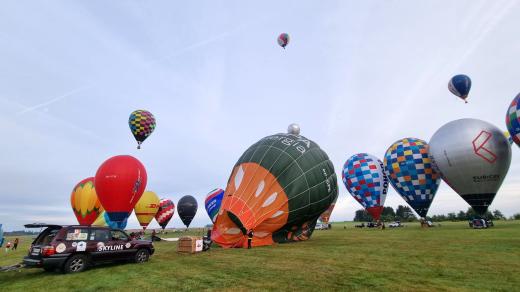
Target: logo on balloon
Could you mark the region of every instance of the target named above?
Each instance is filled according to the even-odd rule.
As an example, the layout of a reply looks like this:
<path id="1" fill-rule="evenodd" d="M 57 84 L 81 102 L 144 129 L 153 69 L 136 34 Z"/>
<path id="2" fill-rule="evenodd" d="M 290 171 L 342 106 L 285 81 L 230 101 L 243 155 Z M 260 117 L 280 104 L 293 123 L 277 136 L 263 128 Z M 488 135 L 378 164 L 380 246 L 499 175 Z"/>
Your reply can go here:
<path id="1" fill-rule="evenodd" d="M 492 134 L 488 132 L 483 130 L 479 134 L 473 141 L 472 143 L 475 154 L 490 163 L 494 163 L 497 159 L 497 155 L 488 149 L 487 150 L 486 145 L 491 138 Z"/>

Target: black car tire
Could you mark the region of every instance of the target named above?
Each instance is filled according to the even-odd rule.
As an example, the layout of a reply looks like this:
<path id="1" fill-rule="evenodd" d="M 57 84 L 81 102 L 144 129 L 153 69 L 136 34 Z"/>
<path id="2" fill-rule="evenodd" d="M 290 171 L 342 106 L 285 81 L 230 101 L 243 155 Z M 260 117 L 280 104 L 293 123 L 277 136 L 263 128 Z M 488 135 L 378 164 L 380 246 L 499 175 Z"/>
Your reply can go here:
<path id="1" fill-rule="evenodd" d="M 142 263 L 147 262 L 150 256 L 150 252 L 146 249 L 140 249 L 136 252 L 135 256 L 135 260 L 134 258 L 135 263 Z"/>
<path id="2" fill-rule="evenodd" d="M 75 255 L 71 257 L 66 261 L 66 262 L 63 269 L 64 273 L 75 273 L 84 271 L 87 267 L 88 261 L 86 256 L 82 255 Z"/>

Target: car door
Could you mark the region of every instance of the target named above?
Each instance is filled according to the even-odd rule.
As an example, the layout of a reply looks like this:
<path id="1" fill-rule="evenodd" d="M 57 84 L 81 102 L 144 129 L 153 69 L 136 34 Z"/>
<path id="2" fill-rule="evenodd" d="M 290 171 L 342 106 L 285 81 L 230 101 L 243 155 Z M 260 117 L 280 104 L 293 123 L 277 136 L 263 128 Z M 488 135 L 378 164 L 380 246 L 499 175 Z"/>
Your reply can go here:
<path id="1" fill-rule="evenodd" d="M 111 230 L 111 238 L 109 250 L 112 252 L 112 256 L 117 259 L 127 259 L 132 257 L 135 251 L 132 249 L 132 245 L 130 241 L 130 238 L 124 231 L 115 229 L 116 230 Z"/>
<path id="2" fill-rule="evenodd" d="M 112 253 L 106 250 L 105 246 L 110 242 L 111 236 L 110 229 L 106 228 L 92 228 L 90 233 L 90 237 L 87 245 L 87 249 L 89 250 L 93 260 L 96 262 L 100 262 L 111 261 L 114 259 Z"/>

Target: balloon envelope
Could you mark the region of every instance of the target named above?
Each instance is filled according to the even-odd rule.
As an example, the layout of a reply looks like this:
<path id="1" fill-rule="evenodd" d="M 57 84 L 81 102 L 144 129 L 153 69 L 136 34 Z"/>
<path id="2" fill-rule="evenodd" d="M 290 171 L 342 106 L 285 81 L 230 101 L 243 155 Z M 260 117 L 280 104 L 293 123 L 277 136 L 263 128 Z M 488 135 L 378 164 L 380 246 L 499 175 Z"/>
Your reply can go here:
<path id="1" fill-rule="evenodd" d="M 388 180 L 383 163 L 376 157 L 372 155 L 364 153 L 361 153 L 351 156 L 344 165 L 342 175 L 344 184 L 349 192 L 367 211 L 375 220 L 379 220 L 382 212 L 387 193 L 388 185 Z"/>
<path id="2" fill-rule="evenodd" d="M 161 199 L 160 202 L 159 208 L 155 216 L 155 218 L 158 223 L 162 228 L 164 230 L 167 225 L 173 216 L 174 214 L 175 207 L 174 202 L 168 199 Z"/>
<path id="3" fill-rule="evenodd" d="M 103 207 L 102 207 L 95 190 L 94 183 L 94 177 L 90 177 L 81 181 L 76 185 L 72 191 L 70 200 L 73 211 L 80 225 L 91 225 L 103 211 Z"/>
<path id="4" fill-rule="evenodd" d="M 461 74 L 457 75 L 456 75 L 450 79 L 448 86 L 448 88 L 450 92 L 464 100 L 466 99 L 468 95 L 471 88 L 471 80 L 468 76 Z"/>
<path id="5" fill-rule="evenodd" d="M 480 215 L 485 214 L 501 185 L 508 171 L 511 160 L 511 147 L 502 132 L 492 124 L 478 119 L 459 119 L 446 124 L 436 131 L 431 139 L 429 152 L 431 157 L 442 176 L 443 180 L 447 183 Z"/>
<path id="6" fill-rule="evenodd" d="M 319 219 L 322 223 L 327 224 L 329 223 L 330 217 L 334 209 L 337 199 L 336 197 L 336 200 L 328 207 L 326 211 L 325 211 L 320 215 Z"/>
<path id="7" fill-rule="evenodd" d="M 131 131 L 134 137 L 138 143 L 138 150 L 140 147 L 141 143 L 151 135 L 154 130 L 156 126 L 156 122 L 155 118 L 151 112 L 144 110 L 136 110 L 130 114 L 128 123 Z"/>
<path id="8" fill-rule="evenodd" d="M 263 138 L 246 150 L 235 165 L 229 178 L 221 208 L 219 214 L 213 227 L 212 238 L 215 242 L 223 247 L 247 247 L 247 233 L 253 229 L 253 234 L 252 246 L 268 245 L 278 242 L 286 242 L 306 240 L 312 236 L 318 217 L 336 200 L 338 192 L 336 176 L 333 165 L 324 151 L 314 142 L 302 136 L 287 134 L 278 134 Z"/>
<path id="9" fill-rule="evenodd" d="M 147 229 L 146 228 L 152 220 L 156 214 L 159 208 L 160 201 L 158 197 L 154 192 L 150 191 L 145 191 L 135 206 L 134 209 L 138 221 L 143 229 Z"/>
<path id="10" fill-rule="evenodd" d="M 141 162 L 132 156 L 126 155 L 115 156 L 107 160 L 98 168 L 95 178 L 95 188 L 101 203 L 111 220 L 115 222 L 122 222 L 127 219 L 135 205 L 139 200 L 146 186 L 147 180 L 147 174 L 145 169 Z"/>
<path id="11" fill-rule="evenodd" d="M 220 209 L 222 200 L 224 195 L 224 190 L 217 188 L 208 193 L 205 200 L 205 208 L 212 222 L 214 223 Z"/>
<path id="12" fill-rule="evenodd" d="M 285 49 L 285 48 L 288 44 L 290 39 L 289 35 L 286 33 L 282 33 L 278 36 L 277 40 L 278 44 L 283 48 Z"/>
<path id="13" fill-rule="evenodd" d="M 196 199 L 192 196 L 188 195 L 183 197 L 179 200 L 179 201 L 177 205 L 177 210 L 178 214 L 181 219 L 181 220 L 188 228 L 197 211 L 198 205 Z"/>
<path id="14" fill-rule="evenodd" d="M 440 176 L 434 169 L 428 153 L 428 145 L 425 141 L 415 138 L 405 138 L 397 141 L 389 147 L 385 155 L 384 164 L 388 172 L 390 181 L 394 188 L 401 196 L 417 213 L 421 217 L 425 217 L 437 191 L 440 181 Z"/>
<path id="15" fill-rule="evenodd" d="M 103 226 L 108 227 L 114 229 L 125 229 L 127 225 L 127 219 L 121 222 L 115 222 L 111 221 L 106 212 L 102 212 L 98 218 L 96 219 L 92 225 L 97 226 Z"/>
<path id="16" fill-rule="evenodd" d="M 2 226 L 2 224 L 0 224 L 0 247 L 3 245 L 4 237 Z"/>
<path id="17" fill-rule="evenodd" d="M 520 94 L 518 94 L 513 100 L 510 105 L 507 111 L 506 116 L 506 123 L 507 127 L 512 139 L 516 144 L 518 146 L 520 146 Z"/>

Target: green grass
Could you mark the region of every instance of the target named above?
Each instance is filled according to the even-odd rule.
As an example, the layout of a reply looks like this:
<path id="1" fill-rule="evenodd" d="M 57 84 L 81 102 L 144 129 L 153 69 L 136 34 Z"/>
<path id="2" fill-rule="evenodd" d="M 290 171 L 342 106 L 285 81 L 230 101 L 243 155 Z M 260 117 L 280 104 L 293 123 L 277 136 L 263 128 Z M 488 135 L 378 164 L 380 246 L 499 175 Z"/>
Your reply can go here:
<path id="1" fill-rule="evenodd" d="M 520 221 L 496 221 L 494 227 L 487 230 L 470 230 L 465 222 L 451 223 L 442 223 L 442 227 L 422 229 L 417 224 L 408 224 L 405 228 L 380 230 L 376 229 L 355 229 L 352 223 L 335 223 L 332 230 L 315 231 L 311 241 L 255 248 L 251 250 L 215 248 L 208 252 L 192 255 L 184 255 L 176 253 L 176 243 L 166 242 L 156 242 L 156 252 L 147 264 L 118 264 L 99 266 L 79 274 L 63 275 L 36 269 L 0 273 L 0 290 L 68 290 L 95 291 L 99 289 L 136 290 L 168 289 L 183 290 L 207 289 L 228 290 L 343 290 L 456 291 L 496 290 L 509 291 L 519 290 L 520 284 Z M 0 251 L 0 266 L 16 263 L 26 254 L 30 240 L 24 238 L 19 251 L 5 255 L 4 250 Z"/>

